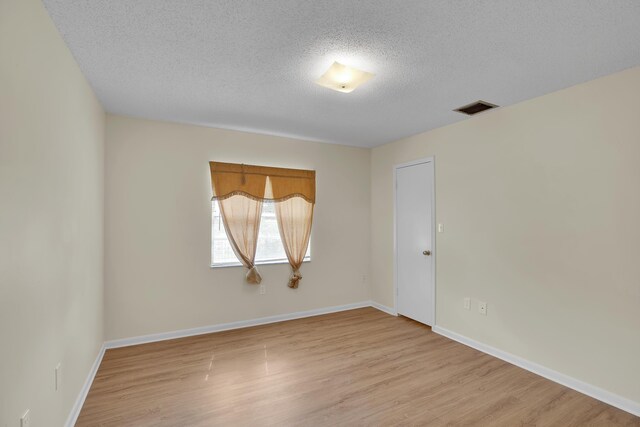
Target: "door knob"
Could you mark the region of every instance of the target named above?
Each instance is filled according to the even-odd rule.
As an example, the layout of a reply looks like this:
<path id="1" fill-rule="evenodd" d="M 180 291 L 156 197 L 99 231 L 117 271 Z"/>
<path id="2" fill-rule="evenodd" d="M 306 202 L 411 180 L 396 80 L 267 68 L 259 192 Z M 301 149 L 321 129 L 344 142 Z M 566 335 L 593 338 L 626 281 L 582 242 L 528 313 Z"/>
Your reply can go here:
<path id="1" fill-rule="evenodd" d="M 423 255 L 428 256 L 432 255 L 431 254 L 431 251 L 427 250 L 425 250 L 424 252 L 423 250 Z"/>

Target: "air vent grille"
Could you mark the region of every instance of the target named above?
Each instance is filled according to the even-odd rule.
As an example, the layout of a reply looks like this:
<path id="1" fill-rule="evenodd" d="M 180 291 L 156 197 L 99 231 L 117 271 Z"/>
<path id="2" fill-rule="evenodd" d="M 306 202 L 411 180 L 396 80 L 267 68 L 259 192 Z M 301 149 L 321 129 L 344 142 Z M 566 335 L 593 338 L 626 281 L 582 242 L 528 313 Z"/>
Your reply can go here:
<path id="1" fill-rule="evenodd" d="M 466 105 L 454 110 L 454 111 L 462 113 L 468 115 L 474 115 L 481 112 L 498 107 L 497 105 L 486 102 L 481 100 L 476 102 Z"/>

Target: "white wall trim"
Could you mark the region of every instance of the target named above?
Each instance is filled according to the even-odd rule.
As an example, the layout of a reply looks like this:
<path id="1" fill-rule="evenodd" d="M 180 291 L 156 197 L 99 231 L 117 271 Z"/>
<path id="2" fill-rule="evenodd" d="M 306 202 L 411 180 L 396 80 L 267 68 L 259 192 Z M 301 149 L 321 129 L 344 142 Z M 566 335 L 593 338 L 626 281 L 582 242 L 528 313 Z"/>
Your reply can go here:
<path id="1" fill-rule="evenodd" d="M 73 427 L 75 424 L 80 413 L 91 386 L 101 363 L 106 349 L 105 344 L 103 344 L 100 349 L 96 358 L 91 368 L 76 400 L 68 417 L 65 424 L 66 427 Z"/>
<path id="2" fill-rule="evenodd" d="M 372 306 L 371 300 L 337 306 L 328 307 L 272 316 L 213 325 L 199 327 L 168 332 L 107 341 L 105 343 L 105 348 L 110 349 L 173 339 L 229 330 L 238 329 L 255 326 L 303 318 L 367 307 Z"/>
<path id="3" fill-rule="evenodd" d="M 636 402 L 590 384 L 581 381 L 507 352 L 498 349 L 436 325 L 431 329 L 435 332 L 441 335 L 512 364 L 584 394 L 625 411 L 640 417 L 640 403 Z"/>
<path id="4" fill-rule="evenodd" d="M 398 315 L 394 308 L 383 305 L 374 301 L 370 301 L 370 306 L 393 316 L 397 316 Z"/>

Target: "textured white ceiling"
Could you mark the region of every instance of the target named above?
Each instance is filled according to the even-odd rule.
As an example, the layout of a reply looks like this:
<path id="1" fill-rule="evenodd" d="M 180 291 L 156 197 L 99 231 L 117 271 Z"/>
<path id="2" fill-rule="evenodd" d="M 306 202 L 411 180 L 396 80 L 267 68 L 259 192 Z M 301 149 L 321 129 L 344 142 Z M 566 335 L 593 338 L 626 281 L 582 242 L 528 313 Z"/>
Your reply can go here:
<path id="1" fill-rule="evenodd" d="M 105 108 L 112 113 L 297 137 L 306 139 L 370 147 L 461 120 L 466 117 L 450 110 L 479 99 L 505 106 L 640 64 L 640 1 L 636 0 L 414 0 L 220 0 L 44 0 L 46 7 Z M 352 93 L 343 94 L 313 84 L 334 60 L 377 74 L 375 78 Z"/>

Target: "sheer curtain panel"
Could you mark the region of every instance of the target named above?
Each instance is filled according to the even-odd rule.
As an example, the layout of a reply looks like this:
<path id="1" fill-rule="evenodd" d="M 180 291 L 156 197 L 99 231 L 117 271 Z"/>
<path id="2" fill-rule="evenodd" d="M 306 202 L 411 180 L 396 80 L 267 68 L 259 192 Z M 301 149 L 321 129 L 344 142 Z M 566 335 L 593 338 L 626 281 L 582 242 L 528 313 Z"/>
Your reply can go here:
<path id="1" fill-rule="evenodd" d="M 289 262 L 292 268 L 292 274 L 287 285 L 291 288 L 297 288 L 302 276 L 299 270 L 303 262 L 306 253 L 310 238 L 314 204 L 298 196 L 296 196 L 285 200 L 276 202 L 275 207 L 277 221 L 282 242 Z"/>

